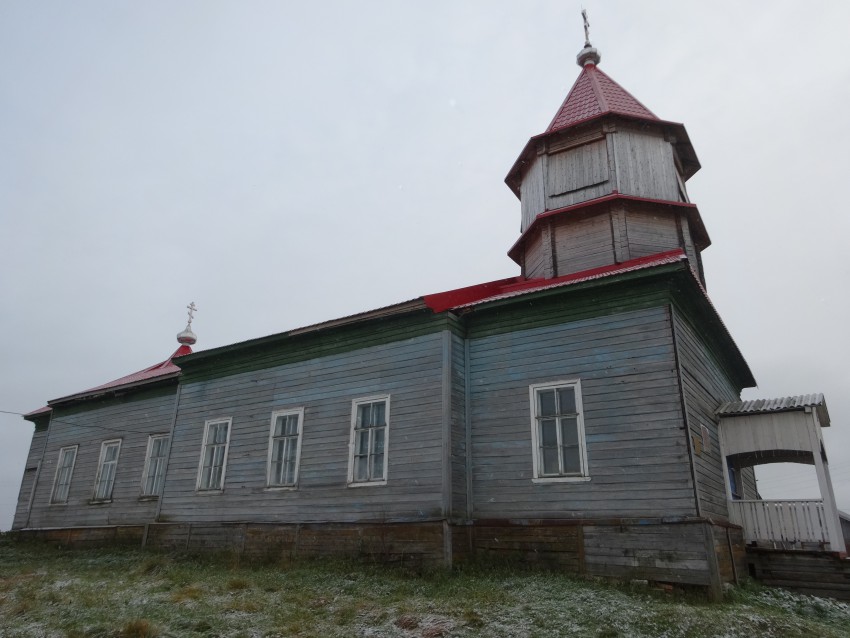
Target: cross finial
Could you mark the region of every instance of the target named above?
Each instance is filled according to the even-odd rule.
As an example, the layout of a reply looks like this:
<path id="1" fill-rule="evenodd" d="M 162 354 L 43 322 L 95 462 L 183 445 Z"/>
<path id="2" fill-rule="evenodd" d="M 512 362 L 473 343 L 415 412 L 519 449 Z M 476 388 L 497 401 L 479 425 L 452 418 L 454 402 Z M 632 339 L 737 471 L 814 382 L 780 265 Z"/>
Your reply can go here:
<path id="1" fill-rule="evenodd" d="M 186 307 L 188 310 L 188 317 L 187 330 L 191 325 L 194 313 L 198 310 L 194 302 L 192 302 Z"/>
<path id="2" fill-rule="evenodd" d="M 586 9 L 582 9 L 581 13 L 583 20 L 583 24 L 585 36 L 585 46 L 590 46 L 589 31 L 590 24 L 589 23 Z"/>

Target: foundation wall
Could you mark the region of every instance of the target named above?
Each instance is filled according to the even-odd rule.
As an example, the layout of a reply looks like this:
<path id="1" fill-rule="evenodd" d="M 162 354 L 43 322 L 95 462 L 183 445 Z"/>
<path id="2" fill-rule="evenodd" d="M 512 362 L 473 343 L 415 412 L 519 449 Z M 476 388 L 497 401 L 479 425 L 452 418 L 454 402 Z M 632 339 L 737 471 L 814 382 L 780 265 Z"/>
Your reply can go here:
<path id="1" fill-rule="evenodd" d="M 443 520 L 411 523 L 313 523 L 291 524 L 259 523 L 160 523 L 144 525 L 17 531 L 16 536 L 81 547 L 124 545 L 185 552 L 225 551 L 250 560 L 287 561 L 299 557 L 331 556 L 416 566 L 443 567 L 472 560 L 495 564 L 516 564 L 621 580 L 639 579 L 707 588 L 710 595 L 719 597 L 723 583 L 735 582 L 748 571 L 740 528 L 717 525 L 704 519 L 671 522 L 660 520 L 518 520 L 496 519 L 449 525 Z"/>
<path id="2" fill-rule="evenodd" d="M 850 560 L 841 558 L 838 553 L 797 550 L 778 550 L 746 547 L 746 559 L 749 575 L 766 585 L 779 587 L 800 593 L 843 600 L 850 601 Z"/>

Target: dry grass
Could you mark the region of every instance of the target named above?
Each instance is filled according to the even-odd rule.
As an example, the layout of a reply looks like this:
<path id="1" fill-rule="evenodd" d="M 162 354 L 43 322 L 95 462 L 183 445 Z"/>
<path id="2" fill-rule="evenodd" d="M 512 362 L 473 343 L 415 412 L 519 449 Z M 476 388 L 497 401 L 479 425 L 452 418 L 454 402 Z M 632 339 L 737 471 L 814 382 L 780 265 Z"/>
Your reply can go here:
<path id="1" fill-rule="evenodd" d="M 203 558 L 116 550 L 61 551 L 49 547 L 14 544 L 0 537 L 0 636 L 7 638 L 50 636 L 125 638 L 184 636 L 233 638 L 291 636 L 322 638 L 368 636 L 375 638 L 430 638 L 487 636 L 492 638 L 577 636 L 646 638 L 660 636 L 695 638 L 770 636 L 788 638 L 848 636 L 850 605 L 754 587 L 734 590 L 723 604 L 709 604 L 676 594 L 657 593 L 646 587 L 619 586 L 577 579 L 558 573 L 475 568 L 453 573 L 436 571 L 422 574 L 375 565 L 288 562 L 284 565 L 235 566 L 231 556 Z"/>

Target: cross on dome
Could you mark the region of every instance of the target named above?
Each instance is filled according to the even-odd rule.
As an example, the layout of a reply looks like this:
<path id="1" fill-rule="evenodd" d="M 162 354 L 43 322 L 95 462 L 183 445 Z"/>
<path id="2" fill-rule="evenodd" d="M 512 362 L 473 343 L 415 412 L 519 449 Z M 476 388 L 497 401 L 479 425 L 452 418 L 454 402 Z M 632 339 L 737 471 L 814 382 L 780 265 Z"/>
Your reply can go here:
<path id="1" fill-rule="evenodd" d="M 188 321 L 185 329 L 177 335 L 177 340 L 180 344 L 189 346 L 195 344 L 197 340 L 197 337 L 191 329 L 194 314 L 197 310 L 196 303 L 192 302 L 186 306 L 188 313 Z"/>

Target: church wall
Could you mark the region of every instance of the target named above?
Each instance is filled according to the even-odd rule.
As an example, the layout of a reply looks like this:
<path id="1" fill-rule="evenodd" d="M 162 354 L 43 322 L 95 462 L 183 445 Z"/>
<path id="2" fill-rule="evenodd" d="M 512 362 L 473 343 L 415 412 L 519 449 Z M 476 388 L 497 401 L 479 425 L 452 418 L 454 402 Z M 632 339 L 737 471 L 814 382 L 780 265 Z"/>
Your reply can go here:
<path id="1" fill-rule="evenodd" d="M 520 189 L 521 215 L 522 213 L 521 230 L 523 233 L 533 222 L 538 215 L 546 210 L 546 196 L 544 190 L 543 156 L 536 156 L 524 174 Z"/>
<path id="2" fill-rule="evenodd" d="M 683 200 L 680 192 L 672 145 L 664 139 L 662 135 L 645 129 L 640 130 L 621 127 L 611 136 L 615 150 L 617 173 L 617 187 L 620 193 L 634 196 L 678 202 Z"/>
<path id="3" fill-rule="evenodd" d="M 589 269 L 616 263 L 612 235 L 611 217 L 607 208 L 599 212 L 586 215 L 568 215 L 553 224 L 555 243 L 556 276 L 564 275 Z"/>
<path id="4" fill-rule="evenodd" d="M 12 529 L 19 529 L 26 526 L 29 510 L 30 500 L 33 494 L 33 489 L 40 467 L 42 455 L 47 438 L 47 419 L 45 418 L 44 423 L 40 423 L 35 427 L 26 463 L 12 525 Z"/>
<path id="5" fill-rule="evenodd" d="M 608 151 L 608 142 L 604 136 L 594 141 L 561 151 L 553 152 L 546 156 L 546 210 L 553 210 L 588 201 L 610 193 L 615 189 L 609 168 Z"/>
<path id="6" fill-rule="evenodd" d="M 537 327 L 501 332 L 477 338 L 471 329 L 470 368 L 474 510 L 474 518 L 568 518 L 670 516 L 691 516 L 696 513 L 680 404 L 671 327 L 666 306 L 661 305 Z M 580 380 L 584 414 L 588 480 L 572 482 L 533 482 L 530 384 Z M 509 321 L 510 311 L 504 309 L 488 318 L 477 319 L 478 329 L 486 333 L 490 323 Z M 556 311 L 559 302 L 549 301 L 538 308 L 523 308 L 524 316 Z"/>
<path id="7" fill-rule="evenodd" d="M 547 257 L 548 251 L 545 251 L 543 246 L 544 236 L 542 225 L 540 230 L 536 231 L 529 239 L 526 245 L 524 256 L 524 264 L 523 273 L 525 277 L 530 278 L 546 277 L 547 273 L 547 265 L 551 271 L 551 264 L 547 264 Z"/>
<path id="8" fill-rule="evenodd" d="M 718 426 L 715 410 L 724 402 L 739 399 L 740 391 L 729 378 L 708 344 L 680 310 L 673 312 L 677 351 L 682 379 L 682 386 L 692 448 L 697 487 L 703 516 L 728 520 L 727 497 L 718 434 Z"/>
<path id="9" fill-rule="evenodd" d="M 629 204 L 626 209 L 626 224 L 630 258 L 636 258 L 648 256 L 678 248 L 686 249 L 681 239 L 675 213 L 646 206 L 636 206 Z"/>
<path id="10" fill-rule="evenodd" d="M 134 392 L 130 395 L 90 403 L 76 407 L 54 407 L 47 438 L 44 459 L 38 478 L 28 527 L 88 526 L 143 523 L 153 519 L 157 501 L 141 499 L 143 469 L 150 434 L 168 434 L 174 413 L 176 383 L 162 387 Z M 112 494 L 109 502 L 92 502 L 102 442 L 116 439 L 121 443 Z M 67 503 L 50 504 L 60 449 L 68 446 L 78 446 Z"/>
<path id="11" fill-rule="evenodd" d="M 443 439 L 444 435 L 443 353 L 445 332 L 435 332 L 413 338 L 307 360 L 203 380 L 189 374 L 183 384 L 160 518 L 163 522 L 243 521 L 290 522 L 413 520 L 429 520 L 444 515 Z M 348 486 L 349 447 L 353 400 L 362 398 L 389 395 L 388 465 L 386 485 Z M 271 414 L 275 409 L 304 409 L 299 475 L 296 488 L 266 488 Z M 197 491 L 205 421 L 218 418 L 232 418 L 223 491 Z"/>
<path id="12" fill-rule="evenodd" d="M 468 518 L 467 489 L 467 459 L 466 380 L 466 343 L 463 337 L 453 334 L 451 349 L 451 454 L 450 461 L 451 483 L 451 518 Z"/>

